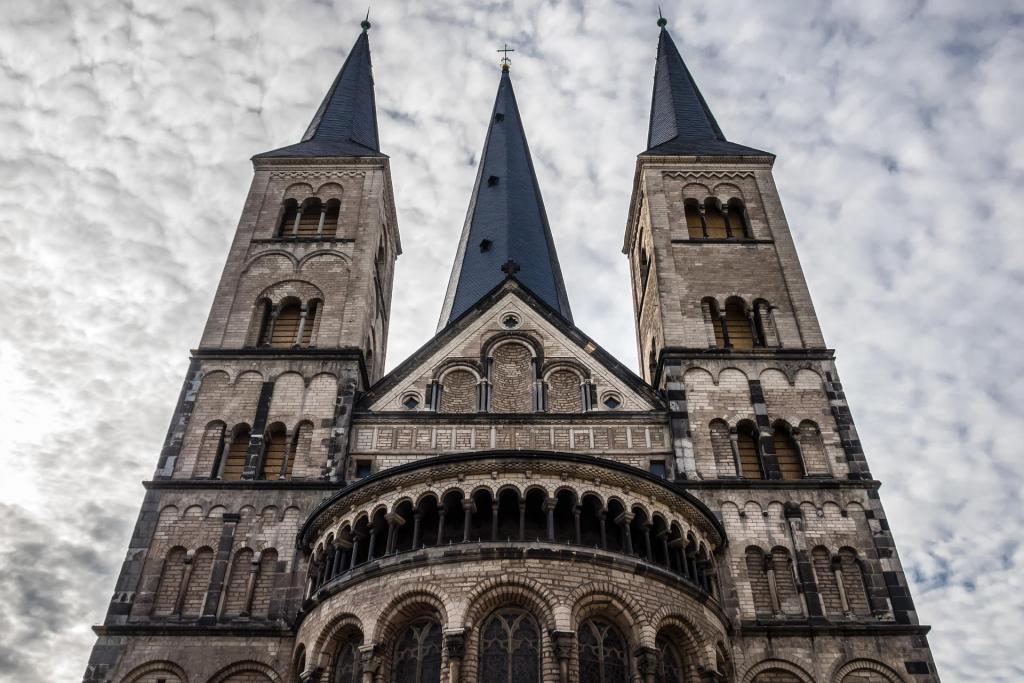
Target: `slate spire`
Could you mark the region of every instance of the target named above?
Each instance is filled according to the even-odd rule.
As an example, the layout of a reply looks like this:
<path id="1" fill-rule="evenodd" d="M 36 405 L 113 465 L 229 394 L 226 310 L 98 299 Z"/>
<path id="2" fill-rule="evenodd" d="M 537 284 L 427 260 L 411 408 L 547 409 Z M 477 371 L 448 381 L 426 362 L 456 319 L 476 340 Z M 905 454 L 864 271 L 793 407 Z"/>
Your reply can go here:
<path id="1" fill-rule="evenodd" d="M 379 149 L 378 133 L 368 32 L 371 23 L 366 19 L 361 24 L 363 29 L 299 143 L 257 155 L 256 158 L 279 157 L 310 157 L 333 156 L 350 157 L 383 156 Z"/>
<path id="2" fill-rule="evenodd" d="M 644 155 L 771 155 L 769 153 L 727 141 L 683 60 L 665 25 L 667 21 L 660 17 L 658 23 L 660 30 L 650 120 L 647 150 Z"/>
<path id="3" fill-rule="evenodd" d="M 501 77 L 465 222 L 438 325 L 440 330 L 464 313 L 506 278 L 514 278 L 565 318 L 571 322 L 571 313 L 556 253 L 510 77 L 507 63 L 504 59 Z"/>

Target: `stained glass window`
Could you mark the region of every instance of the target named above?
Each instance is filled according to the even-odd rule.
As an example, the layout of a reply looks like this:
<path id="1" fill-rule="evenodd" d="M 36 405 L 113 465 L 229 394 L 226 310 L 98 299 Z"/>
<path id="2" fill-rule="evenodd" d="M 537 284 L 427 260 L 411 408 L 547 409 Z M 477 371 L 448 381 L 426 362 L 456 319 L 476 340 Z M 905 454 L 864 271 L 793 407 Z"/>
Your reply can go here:
<path id="1" fill-rule="evenodd" d="M 432 619 L 419 619 L 409 624 L 399 637 L 395 649 L 393 683 L 440 683 L 442 636 L 440 624 Z"/>
<path id="2" fill-rule="evenodd" d="M 660 653 L 658 683 L 685 683 L 685 670 L 684 661 L 679 650 L 672 641 L 662 635 L 656 639 L 656 646 Z"/>
<path id="3" fill-rule="evenodd" d="M 615 626 L 607 620 L 597 618 L 586 620 L 581 624 L 578 635 L 580 672 L 578 680 L 596 683 L 628 683 L 629 679 L 628 650 L 626 640 Z"/>
<path id="4" fill-rule="evenodd" d="M 358 649 L 362 638 L 357 634 L 351 636 L 340 645 L 334 662 L 332 683 L 361 683 L 362 676 L 361 657 Z"/>
<path id="5" fill-rule="evenodd" d="M 485 622 L 481 632 L 480 657 L 480 683 L 540 683 L 540 631 L 534 618 L 526 611 L 515 608 L 507 608 L 494 613 Z"/>

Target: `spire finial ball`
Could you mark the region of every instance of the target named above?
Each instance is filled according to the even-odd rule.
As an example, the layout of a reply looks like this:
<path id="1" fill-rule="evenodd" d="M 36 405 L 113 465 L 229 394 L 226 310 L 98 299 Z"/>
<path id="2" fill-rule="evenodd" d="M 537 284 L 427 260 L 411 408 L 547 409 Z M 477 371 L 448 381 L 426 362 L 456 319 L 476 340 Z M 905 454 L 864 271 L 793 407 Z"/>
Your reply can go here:
<path id="1" fill-rule="evenodd" d="M 657 21 L 657 25 L 662 28 L 663 28 L 667 25 L 667 21 L 668 20 L 663 17 L 659 17 Z"/>

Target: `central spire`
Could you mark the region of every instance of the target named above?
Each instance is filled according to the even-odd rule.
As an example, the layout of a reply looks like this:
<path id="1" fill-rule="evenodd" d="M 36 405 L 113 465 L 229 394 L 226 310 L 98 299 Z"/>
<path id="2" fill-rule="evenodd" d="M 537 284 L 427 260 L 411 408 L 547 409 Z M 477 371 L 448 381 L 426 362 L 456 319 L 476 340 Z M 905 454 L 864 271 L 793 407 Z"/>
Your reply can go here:
<path id="1" fill-rule="evenodd" d="M 506 278 L 514 278 L 561 315 L 571 321 L 571 313 L 556 253 L 510 77 L 506 51 L 497 94 L 471 199 L 439 322 L 440 330 L 464 313 Z"/>

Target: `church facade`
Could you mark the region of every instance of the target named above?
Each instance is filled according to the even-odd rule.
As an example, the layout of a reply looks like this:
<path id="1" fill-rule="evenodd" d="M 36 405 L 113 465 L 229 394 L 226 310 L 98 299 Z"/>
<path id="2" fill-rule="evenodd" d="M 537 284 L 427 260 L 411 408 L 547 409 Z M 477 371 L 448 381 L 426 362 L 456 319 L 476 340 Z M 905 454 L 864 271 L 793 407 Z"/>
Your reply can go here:
<path id="1" fill-rule="evenodd" d="M 503 68 L 474 187 L 436 335 L 394 370 L 384 373 L 395 263 L 402 251 L 389 168 L 378 137 L 367 22 L 301 142 L 253 157 L 254 177 L 200 343 L 192 356 L 166 439 L 84 677 L 85 682 L 148 683 L 530 683 L 931 683 L 939 680 L 871 474 L 834 363 L 819 327 L 772 175 L 773 154 L 727 141 L 661 20 L 647 149 L 638 156 L 622 251 L 630 263 L 640 374 L 624 366 L 575 326 L 506 61 Z"/>

